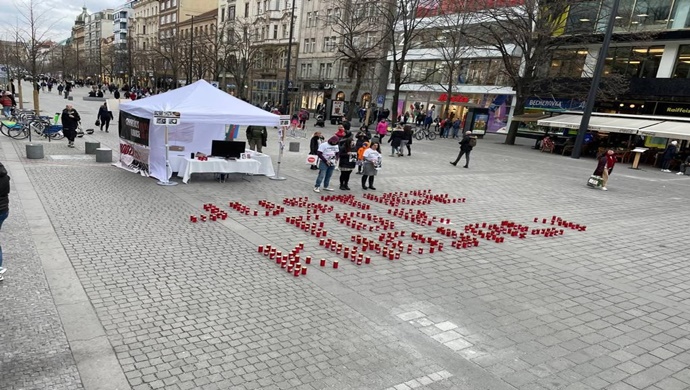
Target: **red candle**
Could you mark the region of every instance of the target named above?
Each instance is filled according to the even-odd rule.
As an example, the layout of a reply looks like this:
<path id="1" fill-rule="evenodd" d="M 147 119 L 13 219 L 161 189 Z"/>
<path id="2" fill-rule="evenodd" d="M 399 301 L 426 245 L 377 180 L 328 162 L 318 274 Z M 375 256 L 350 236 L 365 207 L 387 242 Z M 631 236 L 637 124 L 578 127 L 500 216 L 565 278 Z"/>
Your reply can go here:
<path id="1" fill-rule="evenodd" d="M 332 267 L 333 269 L 337 269 L 339 264 L 337 260 L 334 260 L 333 263 Z"/>
<path id="2" fill-rule="evenodd" d="M 306 264 L 310 264 L 311 262 L 311 256 L 306 256 L 305 258 L 305 262 Z"/>
<path id="3" fill-rule="evenodd" d="M 259 245 L 258 247 L 258 251 L 259 253 L 263 253 L 264 249 L 263 245 Z"/>
<path id="4" fill-rule="evenodd" d="M 423 254 L 423 250 L 424 252 L 423 248 L 419 248 L 418 251 L 419 254 Z"/>
<path id="5" fill-rule="evenodd" d="M 320 259 L 320 266 L 323 267 L 326 265 L 326 260 L 324 259 Z"/>
<path id="6" fill-rule="evenodd" d="M 301 274 L 303 275 L 307 275 L 307 267 L 303 267 L 302 269 L 301 267 Z"/>

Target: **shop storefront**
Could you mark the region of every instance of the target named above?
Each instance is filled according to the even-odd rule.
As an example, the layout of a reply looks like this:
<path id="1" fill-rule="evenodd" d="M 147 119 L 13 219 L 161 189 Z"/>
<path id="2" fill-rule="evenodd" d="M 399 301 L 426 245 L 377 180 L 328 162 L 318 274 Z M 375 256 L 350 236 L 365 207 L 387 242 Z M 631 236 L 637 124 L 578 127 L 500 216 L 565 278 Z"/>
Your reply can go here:
<path id="1" fill-rule="evenodd" d="M 321 81 L 316 80 L 312 81 L 302 81 L 302 88 L 301 107 L 310 110 L 316 110 L 316 108 L 324 104 L 326 100 L 331 98 L 335 85 L 332 80 L 326 81 Z"/>

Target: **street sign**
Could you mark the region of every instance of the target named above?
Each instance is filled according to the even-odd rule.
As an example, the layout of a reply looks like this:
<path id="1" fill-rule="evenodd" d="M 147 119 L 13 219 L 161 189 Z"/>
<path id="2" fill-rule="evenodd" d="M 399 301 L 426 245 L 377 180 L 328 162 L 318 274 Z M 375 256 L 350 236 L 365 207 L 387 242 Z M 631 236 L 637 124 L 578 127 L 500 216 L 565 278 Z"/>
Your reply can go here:
<path id="1" fill-rule="evenodd" d="M 384 103 L 385 99 L 385 95 L 378 95 L 376 100 L 376 104 L 379 106 L 382 106 Z"/>
<path id="2" fill-rule="evenodd" d="M 180 112 L 166 111 L 155 111 L 154 116 L 155 124 L 158 125 L 176 126 L 176 125 L 180 124 L 180 116 L 181 118 Z"/>

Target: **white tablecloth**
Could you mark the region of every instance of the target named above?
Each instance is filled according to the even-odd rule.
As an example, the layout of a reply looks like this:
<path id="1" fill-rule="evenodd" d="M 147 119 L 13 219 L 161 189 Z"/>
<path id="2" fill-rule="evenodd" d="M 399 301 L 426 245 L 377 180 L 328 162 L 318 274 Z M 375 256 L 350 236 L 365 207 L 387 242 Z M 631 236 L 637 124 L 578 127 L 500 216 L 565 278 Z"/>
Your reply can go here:
<path id="1" fill-rule="evenodd" d="M 209 158 L 208 161 L 201 161 L 196 159 L 184 158 L 181 164 L 178 173 L 178 177 L 181 177 L 184 183 L 188 182 L 192 173 L 241 173 L 258 174 L 261 166 L 259 161 L 252 159 L 227 160 L 219 158 Z"/>
<path id="2" fill-rule="evenodd" d="M 270 177 L 275 176 L 274 168 L 272 163 L 272 159 L 269 155 L 255 152 L 250 150 L 246 150 L 246 153 L 250 153 L 252 159 L 257 160 L 260 164 L 260 168 L 256 174 Z M 182 173 L 183 171 L 182 167 L 185 159 L 189 159 L 190 155 L 189 153 L 183 153 L 170 151 L 169 156 L 172 172 Z"/>

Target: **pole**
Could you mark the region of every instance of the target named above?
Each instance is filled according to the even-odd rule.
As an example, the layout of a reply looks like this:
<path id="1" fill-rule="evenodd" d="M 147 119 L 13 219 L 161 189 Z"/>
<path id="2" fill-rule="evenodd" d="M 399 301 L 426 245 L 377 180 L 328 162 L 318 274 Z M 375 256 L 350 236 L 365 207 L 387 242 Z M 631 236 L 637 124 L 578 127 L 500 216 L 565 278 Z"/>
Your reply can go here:
<path id="1" fill-rule="evenodd" d="M 290 115 L 281 115 L 279 130 L 279 152 L 276 171 L 275 176 L 269 177 L 269 179 L 281 181 L 287 178 L 280 176 L 280 169 L 283 153 L 285 141 L 285 134 L 289 125 L 290 121 Z"/>
<path id="2" fill-rule="evenodd" d="M 168 127 L 166 124 L 165 129 L 165 149 L 166 167 L 166 171 L 164 179 L 157 182 L 158 185 L 167 186 L 174 186 L 178 184 L 177 182 L 172 182 L 168 180 L 171 174 L 171 169 L 169 159 L 169 136 Z"/>
<path id="3" fill-rule="evenodd" d="M 295 8 L 296 0 L 292 0 L 290 25 L 289 38 L 287 52 L 287 58 L 284 90 L 283 93 L 283 102 L 284 114 L 289 114 L 288 105 L 288 98 L 290 77 L 292 46 L 293 36 L 294 32 L 294 28 Z"/>
<path id="4" fill-rule="evenodd" d="M 607 55 L 620 2 L 620 0 L 613 0 L 612 6 L 602 45 L 599 52 L 591 84 L 582 118 L 571 157 L 576 159 L 580 158 L 585 136 L 588 129 L 590 120 L 604 67 L 606 55 Z"/>
<path id="5" fill-rule="evenodd" d="M 194 25 L 194 15 L 190 15 L 191 17 L 190 38 L 190 47 L 188 72 L 189 72 L 187 83 L 187 85 L 191 84 L 192 80 L 192 72 L 193 68 L 192 64 L 193 58 L 193 49 L 194 29 L 193 31 Z"/>

